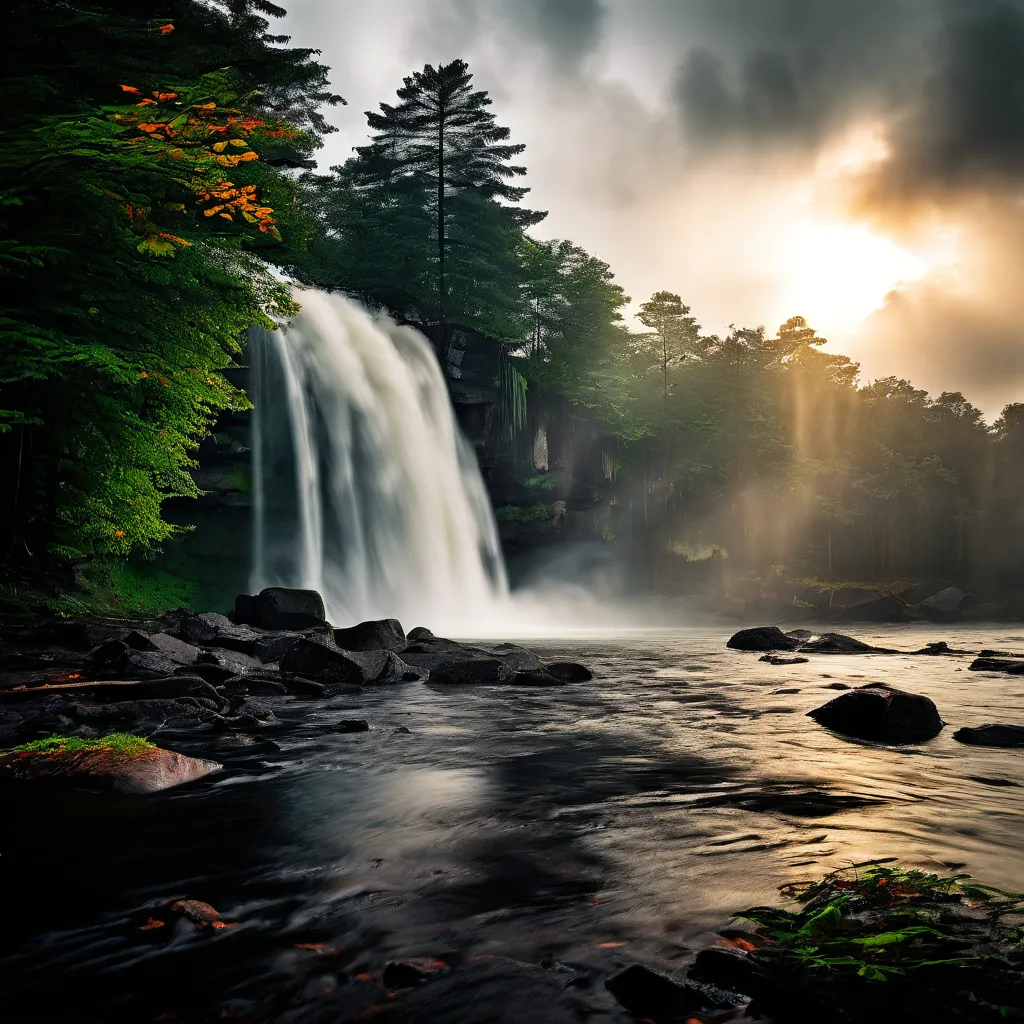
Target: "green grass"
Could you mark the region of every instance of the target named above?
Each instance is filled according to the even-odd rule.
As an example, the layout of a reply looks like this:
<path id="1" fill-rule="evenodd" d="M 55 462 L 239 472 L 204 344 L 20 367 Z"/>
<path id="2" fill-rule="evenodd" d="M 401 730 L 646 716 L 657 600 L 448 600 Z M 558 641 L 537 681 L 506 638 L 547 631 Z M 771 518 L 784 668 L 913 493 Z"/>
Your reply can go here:
<path id="1" fill-rule="evenodd" d="M 135 756 L 156 748 L 154 744 L 144 738 L 125 733 L 112 733 L 102 737 L 92 738 L 52 736 L 20 745 L 3 753 L 10 754 L 43 754 L 85 753 L 92 751 L 103 751 L 125 757 Z"/>

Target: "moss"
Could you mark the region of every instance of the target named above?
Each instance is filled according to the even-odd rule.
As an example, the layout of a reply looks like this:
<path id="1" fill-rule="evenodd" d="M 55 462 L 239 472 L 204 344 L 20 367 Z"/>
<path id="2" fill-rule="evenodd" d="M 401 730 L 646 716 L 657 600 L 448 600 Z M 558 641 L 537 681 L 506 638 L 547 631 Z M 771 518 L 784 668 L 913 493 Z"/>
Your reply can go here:
<path id="1" fill-rule="evenodd" d="M 144 738 L 125 733 L 112 733 L 102 737 L 92 739 L 79 737 L 53 736 L 23 744 L 4 752 L 6 754 L 71 754 L 101 751 L 124 757 L 132 757 L 157 748 L 154 744 Z"/>
<path id="2" fill-rule="evenodd" d="M 523 480 L 523 486 L 528 490 L 532 492 L 545 493 L 553 491 L 558 487 L 560 482 L 558 476 L 554 474 L 542 474 Z"/>
<path id="3" fill-rule="evenodd" d="M 551 511 L 548 506 L 542 503 L 531 506 L 526 507 L 514 506 L 504 506 L 495 510 L 495 517 L 498 523 L 511 523 L 524 524 L 551 519 Z"/>

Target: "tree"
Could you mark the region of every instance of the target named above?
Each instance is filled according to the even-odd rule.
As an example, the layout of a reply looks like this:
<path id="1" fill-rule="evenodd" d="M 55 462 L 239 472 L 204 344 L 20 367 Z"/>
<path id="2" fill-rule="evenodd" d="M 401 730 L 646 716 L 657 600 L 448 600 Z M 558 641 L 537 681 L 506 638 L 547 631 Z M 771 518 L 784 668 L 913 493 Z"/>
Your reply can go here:
<path id="1" fill-rule="evenodd" d="M 352 275 L 362 293 L 390 307 L 400 316 L 443 325 L 446 341 L 450 323 L 475 326 L 502 339 L 519 340 L 527 311 L 521 290 L 523 229 L 542 220 L 545 214 L 517 207 L 529 189 L 509 183 L 526 169 L 510 162 L 525 146 L 509 143 L 510 129 L 497 125 L 487 92 L 472 90 L 472 77 L 465 62 L 458 60 L 436 68 L 430 65 L 405 79 L 396 104 L 381 104 L 381 113 L 366 113 L 375 137 L 342 167 L 334 169 L 339 184 L 327 211 L 327 223 L 346 254 L 341 261 L 351 267 L 362 255 L 354 249 L 354 239 L 370 242 L 370 261 L 383 271 L 374 277 L 355 269 Z M 404 288 L 395 288 L 396 273 L 386 271 L 387 254 L 395 249 L 414 272 Z M 396 308 L 397 296 L 405 291 L 409 306 Z"/>
<path id="2" fill-rule="evenodd" d="M 166 10 L 174 19 L 153 17 L 149 7 L 129 2 L 90 3 L 46 0 L 18 13 L 1 46 L 6 67 L 25 77 L 7 81 L 2 114 L 6 141 L 0 156 L 0 272 L 6 279 L 0 314 L 0 489 L 0 556 L 6 567 L 149 549 L 175 532 L 160 513 L 165 498 L 198 494 L 188 472 L 195 447 L 220 409 L 244 407 L 247 399 L 222 376 L 252 323 L 272 327 L 274 316 L 294 310 L 287 287 L 270 274 L 263 260 L 308 237 L 313 227 L 298 206 L 295 184 L 278 168 L 305 164 L 326 127 L 314 108 L 325 98 L 326 69 L 311 59 L 311 51 L 280 48 L 258 12 L 278 12 L 261 0 L 232 2 L 226 10 L 194 0 L 174 0 Z"/>
<path id="3" fill-rule="evenodd" d="M 651 299 L 641 305 L 638 319 L 646 326 L 653 329 L 660 354 L 660 364 L 662 373 L 663 427 L 667 440 L 668 430 L 669 366 L 681 363 L 694 349 L 699 333 L 695 318 L 689 316 L 691 307 L 683 305 L 679 295 L 665 291 L 659 291 L 654 294 Z"/>

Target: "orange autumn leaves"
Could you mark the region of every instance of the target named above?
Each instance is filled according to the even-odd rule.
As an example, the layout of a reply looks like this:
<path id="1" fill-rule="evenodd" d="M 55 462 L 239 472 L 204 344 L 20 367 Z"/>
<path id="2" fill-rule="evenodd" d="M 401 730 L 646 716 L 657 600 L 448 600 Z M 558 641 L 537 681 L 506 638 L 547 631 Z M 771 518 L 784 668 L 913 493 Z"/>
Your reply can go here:
<path id="1" fill-rule="evenodd" d="M 183 109 L 177 92 L 155 90 L 148 97 L 136 86 L 122 83 L 119 87 L 124 94 L 141 97 L 136 108 L 149 108 L 174 103 L 175 108 L 165 120 L 143 120 L 135 113 L 113 115 L 121 125 L 139 130 L 138 142 L 161 147 L 158 158 L 176 162 L 187 160 L 199 173 L 190 184 L 205 218 L 217 217 L 230 222 L 240 221 L 258 226 L 260 232 L 281 241 L 272 206 L 259 202 L 255 185 L 238 186 L 230 181 L 209 182 L 211 167 L 231 168 L 260 159 L 245 137 L 258 130 L 277 138 L 295 134 L 285 129 L 274 129 L 258 118 L 243 115 L 237 110 L 221 108 L 214 102 L 193 104 Z M 175 246 L 192 244 L 176 235 L 151 229 L 137 248 L 154 255 L 173 256 Z M 180 212 L 186 210 L 183 204 L 163 204 Z M 126 205 L 130 218 L 135 212 Z"/>

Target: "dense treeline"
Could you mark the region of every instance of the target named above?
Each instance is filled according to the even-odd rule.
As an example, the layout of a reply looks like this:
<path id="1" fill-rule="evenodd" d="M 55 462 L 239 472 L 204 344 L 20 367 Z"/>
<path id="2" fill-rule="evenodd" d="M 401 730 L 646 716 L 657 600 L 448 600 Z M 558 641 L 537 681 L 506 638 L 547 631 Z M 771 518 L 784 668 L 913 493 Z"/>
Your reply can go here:
<path id="1" fill-rule="evenodd" d="M 197 494 L 188 472 L 197 443 L 220 412 L 248 402 L 222 373 L 239 358 L 246 328 L 291 313 L 300 298 L 268 267 L 279 267 L 305 284 L 341 290 L 428 331 L 443 350 L 456 326 L 476 329 L 503 347 L 506 459 L 534 478 L 524 426 L 522 399 L 556 398 L 599 429 L 606 496 L 629 521 L 627 531 L 606 527 L 653 571 L 668 559 L 726 558 L 754 572 L 853 579 L 931 573 L 969 582 L 1013 585 L 1024 554 L 1024 405 L 1008 407 L 992 428 L 959 393 L 933 399 L 900 379 L 859 385 L 857 365 L 822 348 L 824 341 L 798 316 L 770 336 L 762 327 L 708 336 L 678 294 L 659 290 L 639 308 L 643 331 L 628 330 L 622 312 L 629 302 L 608 265 L 567 240 L 543 240 L 543 213 L 525 208 L 521 153 L 462 61 L 415 72 L 399 88 L 397 101 L 369 114 L 370 141 L 328 174 L 315 171 L 313 157 L 328 127 L 322 107 L 339 102 L 315 53 L 270 34 L 268 17 L 284 13 L 265 0 L 172 0 L 156 19 L 141 2 L 44 0 L 18 10 L 0 46 L 8 71 L 0 117 L 5 143 L 0 159 L 0 273 L 4 288 L 0 318 L 0 556 L 5 570 L 153 549 L 175 533 L 160 512 L 166 498 Z M 549 468 L 542 494 L 571 499 L 583 469 L 570 459 Z"/>
<path id="2" fill-rule="evenodd" d="M 269 33 L 266 16 L 284 13 L 264 0 L 171 0 L 159 9 L 131 0 L 42 0 L 15 6 L 0 43 L 6 78 L 0 110 L 0 281 L 0 558 L 6 570 L 152 547 L 174 533 L 160 513 L 165 498 L 198 493 L 188 473 L 195 446 L 218 412 L 247 402 L 221 373 L 238 353 L 247 327 L 294 308 L 288 288 L 267 270 L 266 260 L 283 261 L 281 250 L 305 245 L 314 224 L 301 210 L 293 170 L 307 165 L 327 126 L 319 107 L 338 101 L 312 51 L 290 48 Z"/>

